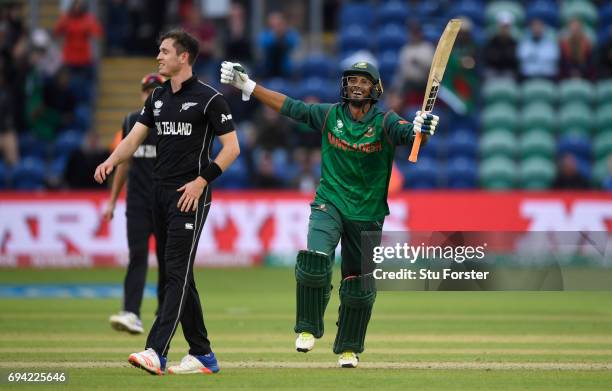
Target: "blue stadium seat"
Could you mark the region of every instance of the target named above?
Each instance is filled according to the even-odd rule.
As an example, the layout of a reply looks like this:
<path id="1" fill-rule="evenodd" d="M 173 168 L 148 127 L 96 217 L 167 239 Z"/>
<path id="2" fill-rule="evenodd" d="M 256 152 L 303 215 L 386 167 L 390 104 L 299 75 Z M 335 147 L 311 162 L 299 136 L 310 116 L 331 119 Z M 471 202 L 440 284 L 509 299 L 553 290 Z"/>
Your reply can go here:
<path id="1" fill-rule="evenodd" d="M 447 171 L 447 187 L 453 189 L 469 189 L 476 188 L 478 183 L 478 167 L 475 160 L 462 158 L 448 160 Z"/>
<path id="2" fill-rule="evenodd" d="M 342 52 L 342 58 L 346 57 L 346 54 L 355 52 L 359 50 L 365 49 L 369 49 L 369 44 L 371 39 L 367 32 L 364 28 L 360 26 L 353 25 L 342 29 L 339 34 L 338 40 L 341 54 Z"/>
<path id="3" fill-rule="evenodd" d="M 248 165 L 245 159 L 241 154 L 225 172 L 214 182 L 214 186 L 217 187 L 227 189 L 241 189 L 249 187 L 249 174 Z"/>
<path id="4" fill-rule="evenodd" d="M 13 174 L 13 187 L 18 190 L 40 190 L 44 189 L 45 183 L 45 167 L 44 163 L 41 159 L 34 157 L 25 157 L 14 167 Z"/>
<path id="5" fill-rule="evenodd" d="M 440 165 L 437 160 L 425 157 L 419 157 L 417 164 L 413 164 L 407 161 L 405 162 L 411 166 L 407 166 L 403 163 L 398 164 L 398 166 L 405 176 L 406 180 L 405 182 L 407 187 L 413 189 L 433 189 L 438 187 L 438 178 L 440 171 L 441 173 Z"/>
<path id="6" fill-rule="evenodd" d="M 612 3 L 609 2 L 608 4 L 602 5 L 598 12 L 600 17 L 599 21 L 599 25 L 601 26 L 608 27 L 612 25 Z"/>
<path id="7" fill-rule="evenodd" d="M 300 64 L 300 74 L 302 78 L 306 77 L 310 77 L 329 78 L 334 76 L 335 63 L 333 59 L 320 53 L 315 53 L 313 54 L 309 54 L 307 58 Z"/>
<path id="8" fill-rule="evenodd" d="M 379 70 L 384 86 L 389 85 L 392 83 L 398 64 L 398 51 L 386 51 L 379 56 L 380 65 L 379 63 Z"/>
<path id="9" fill-rule="evenodd" d="M 291 92 L 292 88 L 288 80 L 281 78 L 273 78 L 265 81 L 263 84 L 266 88 L 279 92 L 286 95 L 294 95 Z"/>
<path id="10" fill-rule="evenodd" d="M 478 151 L 478 146 L 477 137 L 472 133 L 462 132 L 458 131 L 452 133 L 447 139 L 447 155 L 449 159 L 459 158 L 476 159 Z"/>
<path id="11" fill-rule="evenodd" d="M 419 156 L 424 156 L 429 157 L 434 159 L 438 159 L 443 158 L 446 154 L 446 143 L 443 137 L 440 137 L 435 134 L 432 138 L 431 136 L 425 146 L 422 146 L 419 152 Z"/>
<path id="12" fill-rule="evenodd" d="M 92 123 L 92 107 L 88 104 L 81 104 L 76 107 L 74 115 L 75 115 L 74 124 L 75 127 L 82 132 L 87 131 L 90 127 Z"/>
<path id="13" fill-rule="evenodd" d="M 365 28 L 371 27 L 374 21 L 375 9 L 372 5 L 366 2 L 354 3 L 343 3 L 339 15 L 339 26 L 351 26 L 356 25 Z"/>
<path id="14" fill-rule="evenodd" d="M 577 159 L 586 161 L 590 161 L 591 157 L 591 140 L 587 137 L 575 134 L 570 134 L 560 138 L 558 142 L 557 150 L 559 155 L 567 153 L 574 155 Z"/>
<path id="15" fill-rule="evenodd" d="M 44 141 L 39 139 L 33 134 L 30 132 L 25 132 L 27 133 L 20 134 L 18 138 L 18 144 L 19 152 L 21 157 L 34 157 L 42 159 L 46 158 L 48 154 L 49 150 L 48 144 Z"/>
<path id="16" fill-rule="evenodd" d="M 529 20 L 535 19 L 539 19 L 543 21 L 547 24 L 552 27 L 559 27 L 559 10 L 557 5 L 549 0 L 536 0 L 533 2 L 529 3 L 526 13 L 526 19 Z"/>
<path id="17" fill-rule="evenodd" d="M 394 24 L 404 28 L 407 19 L 409 12 L 408 6 L 404 2 L 398 1 L 390 1 L 386 2 L 377 8 L 377 13 L 376 18 L 378 25 L 387 24 Z"/>
<path id="18" fill-rule="evenodd" d="M 330 83 L 327 79 L 323 79 L 314 77 L 310 77 L 312 78 L 305 79 L 299 84 L 298 91 L 298 96 L 301 100 L 309 96 L 314 96 L 320 99 L 321 102 L 333 102 L 337 101 L 337 90 L 333 92 L 335 96 L 332 99 L 331 95 L 330 97 L 331 91 L 329 87 Z M 335 85 L 339 85 L 335 81 L 330 84 Z"/>
<path id="19" fill-rule="evenodd" d="M 390 51 L 399 51 L 406 44 L 407 40 L 407 36 L 406 29 L 397 25 L 391 24 L 383 25 L 377 33 L 375 40 L 376 40 L 376 46 L 379 52 Z"/>
<path id="20" fill-rule="evenodd" d="M 81 132 L 74 130 L 69 130 L 60 134 L 56 140 L 54 146 L 54 155 L 57 157 L 68 157 L 73 150 L 79 149 L 82 143 L 83 139 L 83 135 Z"/>
<path id="21" fill-rule="evenodd" d="M 463 0 L 455 3 L 452 7 L 450 11 L 450 17 L 454 17 L 463 16 L 468 17 L 476 25 L 483 25 L 485 16 L 484 12 L 485 10 L 485 6 L 482 1 L 474 0 Z"/>

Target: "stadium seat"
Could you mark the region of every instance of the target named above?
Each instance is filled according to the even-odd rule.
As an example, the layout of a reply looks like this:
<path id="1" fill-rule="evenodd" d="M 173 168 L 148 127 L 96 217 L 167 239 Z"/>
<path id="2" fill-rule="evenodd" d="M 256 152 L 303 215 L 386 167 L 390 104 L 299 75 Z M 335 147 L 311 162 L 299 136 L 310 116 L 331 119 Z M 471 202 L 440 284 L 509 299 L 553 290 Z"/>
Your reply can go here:
<path id="1" fill-rule="evenodd" d="M 605 80 L 601 80 L 597 83 L 596 87 L 597 99 L 599 105 L 612 104 L 612 79 Z"/>
<path id="2" fill-rule="evenodd" d="M 612 24 L 612 2 L 608 2 L 608 4 L 603 4 L 600 8 L 598 12 L 600 20 L 600 25 L 609 26 Z"/>
<path id="3" fill-rule="evenodd" d="M 406 20 L 408 16 L 409 12 L 408 6 L 404 2 L 400 1 L 388 1 L 377 7 L 376 20 L 378 25 L 389 24 L 394 24 L 402 28 L 406 25 Z"/>
<path id="4" fill-rule="evenodd" d="M 563 1 L 561 5 L 561 18 L 563 25 L 573 18 L 578 18 L 590 26 L 594 26 L 597 24 L 598 16 L 597 8 L 588 0 L 574 0 L 570 1 Z"/>
<path id="5" fill-rule="evenodd" d="M 299 67 L 300 71 L 300 75 L 302 78 L 309 77 L 330 78 L 335 76 L 334 74 L 335 64 L 333 59 L 321 53 L 313 53 L 308 55 L 300 65 Z"/>
<path id="6" fill-rule="evenodd" d="M 341 55 L 344 58 L 348 54 L 364 49 L 369 49 L 369 43 L 371 39 L 367 32 L 363 27 L 356 25 L 352 25 L 342 29 L 339 34 L 338 38 Z"/>
<path id="7" fill-rule="evenodd" d="M 609 131 L 601 133 L 595 136 L 593 143 L 593 150 L 595 159 L 598 160 L 606 158 L 609 156 L 612 156 L 612 131 Z"/>
<path id="8" fill-rule="evenodd" d="M 321 102 L 327 102 L 329 103 L 337 101 L 337 89 L 334 89 L 334 95 L 333 99 L 330 95 L 332 93 L 328 87 L 330 83 L 327 79 L 322 79 L 313 77 L 302 80 L 298 87 L 298 96 L 302 99 L 309 96 L 314 96 L 318 98 Z M 333 83 L 334 87 L 338 84 Z"/>
<path id="9" fill-rule="evenodd" d="M 524 25 L 525 19 L 525 12 L 522 5 L 520 3 L 512 1 L 505 1 L 501 0 L 499 1 L 495 1 L 488 3 L 485 9 L 485 20 L 487 25 L 493 25 L 497 23 L 497 17 L 500 13 L 504 12 L 508 12 L 512 14 L 514 18 L 514 23 L 520 26 Z"/>
<path id="10" fill-rule="evenodd" d="M 380 52 L 389 51 L 395 51 L 399 52 L 406 43 L 407 41 L 407 36 L 406 29 L 397 25 L 393 24 L 386 24 L 388 25 L 383 25 L 381 29 L 377 31 L 375 39 L 376 43 L 377 50 Z"/>
<path id="11" fill-rule="evenodd" d="M 54 144 L 54 156 L 59 157 L 68 157 L 73 150 L 79 149 L 83 141 L 83 135 L 81 132 L 74 130 L 69 130 L 60 134 L 57 138 Z"/>
<path id="12" fill-rule="evenodd" d="M 435 136 L 430 138 L 424 147 L 422 146 L 419 153 L 419 156 L 426 156 L 435 159 L 440 159 L 446 155 L 446 147 L 445 149 L 446 142 L 444 138 L 436 134 Z"/>
<path id="13" fill-rule="evenodd" d="M 549 189 L 556 174 L 556 166 L 552 160 L 540 157 L 534 157 L 522 161 L 519 167 L 519 177 L 520 187 L 524 189 L 537 190 Z"/>
<path id="14" fill-rule="evenodd" d="M 528 3 L 526 15 L 526 20 L 538 19 L 542 20 L 547 24 L 552 27 L 559 27 L 559 13 L 558 6 L 553 2 L 549 0 L 536 0 L 536 1 Z"/>
<path id="15" fill-rule="evenodd" d="M 558 145 L 557 147 L 559 156 L 568 153 L 573 155 L 577 158 L 583 161 L 589 161 L 591 158 L 591 142 L 589 138 L 577 135 L 568 135 L 559 138 Z"/>
<path id="16" fill-rule="evenodd" d="M 516 109 L 514 106 L 507 104 L 500 103 L 484 108 L 481 119 L 482 125 L 485 129 L 498 128 L 505 128 L 512 131 L 516 129 L 518 124 L 518 114 Z"/>
<path id="17" fill-rule="evenodd" d="M 241 189 L 249 187 L 249 174 L 247 160 L 241 154 L 225 172 L 215 181 L 214 186 L 217 187 L 227 189 Z"/>
<path id="18" fill-rule="evenodd" d="M 398 55 L 397 51 L 386 51 L 379 56 L 379 60 L 380 62 L 379 66 L 379 70 L 384 87 L 389 84 L 390 86 L 393 81 L 398 64 Z"/>
<path id="19" fill-rule="evenodd" d="M 598 129 L 607 129 L 612 128 L 612 103 L 608 104 L 605 104 L 597 109 L 596 118 L 596 125 Z"/>
<path id="20" fill-rule="evenodd" d="M 555 140 L 551 134 L 544 130 L 539 130 L 535 129 L 524 133 L 519 142 L 519 154 L 522 159 L 526 159 L 534 157 L 553 159 L 556 152 L 556 144 Z"/>
<path id="21" fill-rule="evenodd" d="M 375 13 L 372 5 L 367 2 L 347 2 L 342 4 L 339 15 L 339 26 L 351 26 L 356 25 L 365 28 L 369 28 L 373 25 Z"/>
<path id="22" fill-rule="evenodd" d="M 516 83 L 513 79 L 501 78 L 503 79 L 492 79 L 487 81 L 483 87 L 481 92 L 484 100 L 484 104 L 488 106 L 489 105 L 499 103 L 506 103 L 516 105 L 519 99 L 519 89 Z"/>
<path id="23" fill-rule="evenodd" d="M 593 111 L 584 103 L 575 102 L 563 105 L 559 110 L 559 129 L 561 135 L 572 133 L 589 135 L 591 133 L 595 125 L 595 116 Z"/>
<path id="24" fill-rule="evenodd" d="M 438 187 L 439 174 L 441 169 L 437 160 L 425 157 L 419 158 L 419 159 L 417 164 L 411 164 L 411 167 L 404 168 L 406 177 L 405 185 L 411 189 L 433 189 Z"/>
<path id="25" fill-rule="evenodd" d="M 554 83 L 545 79 L 531 79 L 522 83 L 522 100 L 524 104 L 531 104 L 537 102 L 541 102 L 549 104 L 554 104 L 557 100 L 557 92 Z"/>
<path id="26" fill-rule="evenodd" d="M 595 100 L 595 88 L 589 81 L 582 79 L 569 79 L 560 82 L 559 86 L 560 104 L 577 103 L 592 104 Z"/>
<path id="27" fill-rule="evenodd" d="M 13 168 L 13 187 L 18 190 L 40 190 L 44 189 L 45 181 L 45 167 L 44 163 L 41 159 L 34 157 L 25 157 Z"/>
<path id="28" fill-rule="evenodd" d="M 448 160 L 447 171 L 447 180 L 446 184 L 448 188 L 455 189 L 472 189 L 477 187 L 478 183 L 478 171 L 476 162 L 474 160 L 462 158 Z"/>
<path id="29" fill-rule="evenodd" d="M 500 156 L 511 158 L 514 158 L 517 152 L 517 140 L 513 133 L 504 131 L 500 131 L 498 132 L 489 132 L 480 138 L 479 147 L 479 154 L 481 159 L 486 159 L 491 157 Z"/>
<path id="30" fill-rule="evenodd" d="M 484 11 L 483 2 L 476 0 L 460 0 L 453 5 L 449 12 L 449 17 L 455 17 L 464 16 L 470 19 L 474 24 L 479 25 L 483 25 L 485 12 Z"/>
<path id="31" fill-rule="evenodd" d="M 474 134 L 465 132 L 455 131 L 446 140 L 446 150 L 448 159 L 463 158 L 472 159 L 476 159 L 478 148 L 477 138 Z"/>
<path id="32" fill-rule="evenodd" d="M 25 133 L 19 134 L 18 139 L 18 145 L 20 156 L 25 157 L 33 157 L 41 159 L 45 159 L 47 157 L 49 150 L 48 144 L 44 141 L 39 139 L 33 134 L 30 131 Z"/>
<path id="33" fill-rule="evenodd" d="M 557 122 L 554 110 L 551 105 L 543 103 L 536 102 L 524 106 L 521 118 L 521 127 L 523 131 L 536 128 L 545 130 L 552 133 L 557 128 Z"/>
<path id="34" fill-rule="evenodd" d="M 492 158 L 481 161 L 479 167 L 479 181 L 482 188 L 493 190 L 502 190 L 514 188 L 517 180 L 517 172 L 516 165 L 513 160 L 503 157 L 492 157 Z"/>

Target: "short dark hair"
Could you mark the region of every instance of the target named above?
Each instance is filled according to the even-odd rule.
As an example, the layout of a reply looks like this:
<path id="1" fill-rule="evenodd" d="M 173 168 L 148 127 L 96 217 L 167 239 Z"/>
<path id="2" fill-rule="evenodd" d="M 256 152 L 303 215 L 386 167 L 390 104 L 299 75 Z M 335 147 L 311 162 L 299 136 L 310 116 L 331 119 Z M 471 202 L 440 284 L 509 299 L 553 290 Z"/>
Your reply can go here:
<path id="1" fill-rule="evenodd" d="M 189 57 L 188 61 L 190 65 L 194 65 L 195 61 L 199 54 L 199 41 L 193 36 L 185 31 L 181 29 L 175 29 L 162 33 L 159 39 L 159 44 L 166 39 L 173 39 L 174 43 L 173 45 L 177 52 L 177 54 L 181 54 L 187 50 Z"/>

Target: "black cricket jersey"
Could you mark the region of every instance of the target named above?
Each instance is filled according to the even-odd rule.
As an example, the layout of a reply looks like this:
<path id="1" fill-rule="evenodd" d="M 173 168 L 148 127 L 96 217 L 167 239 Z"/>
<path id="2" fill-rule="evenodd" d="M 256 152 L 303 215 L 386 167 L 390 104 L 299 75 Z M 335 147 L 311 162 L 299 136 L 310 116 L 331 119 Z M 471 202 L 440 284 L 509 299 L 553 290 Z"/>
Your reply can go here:
<path id="1" fill-rule="evenodd" d="M 138 206 L 146 206 L 151 198 L 152 190 L 152 176 L 156 154 L 156 140 L 157 138 L 155 129 L 150 128 L 147 136 L 144 141 L 137 149 L 132 157 L 128 174 L 127 193 L 127 208 L 133 207 L 137 202 Z M 131 130 L 139 118 L 140 112 L 136 111 L 126 115 L 123 124 L 122 133 L 122 137 L 125 138 Z"/>
<path id="2" fill-rule="evenodd" d="M 194 76 L 183 82 L 180 90 L 173 94 L 169 79 L 160 87 L 156 88 L 147 99 L 137 121 L 148 127 L 154 127 L 157 131 L 157 156 L 152 177 L 163 185 L 179 187 L 195 179 L 207 166 L 212 161 L 210 153 L 215 135 L 222 135 L 233 131 L 235 127 L 229 107 L 223 95 Z"/>

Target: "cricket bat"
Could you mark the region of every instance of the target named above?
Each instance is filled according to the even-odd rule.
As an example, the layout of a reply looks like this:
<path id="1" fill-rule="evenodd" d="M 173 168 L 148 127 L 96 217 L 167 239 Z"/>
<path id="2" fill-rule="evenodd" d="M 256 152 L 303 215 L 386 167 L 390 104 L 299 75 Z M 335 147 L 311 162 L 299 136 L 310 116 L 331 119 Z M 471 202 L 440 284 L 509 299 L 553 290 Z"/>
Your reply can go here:
<path id="1" fill-rule="evenodd" d="M 451 19 L 447 24 L 443 33 L 440 38 L 435 51 L 430 70 L 422 107 L 422 112 L 430 113 L 433 109 L 447 64 L 454 43 L 461 26 L 461 21 L 458 19 Z M 423 134 L 417 133 L 415 137 L 409 158 L 409 161 L 415 163 L 417 159 Z"/>

